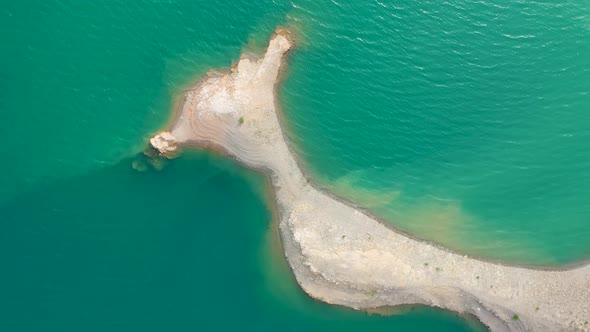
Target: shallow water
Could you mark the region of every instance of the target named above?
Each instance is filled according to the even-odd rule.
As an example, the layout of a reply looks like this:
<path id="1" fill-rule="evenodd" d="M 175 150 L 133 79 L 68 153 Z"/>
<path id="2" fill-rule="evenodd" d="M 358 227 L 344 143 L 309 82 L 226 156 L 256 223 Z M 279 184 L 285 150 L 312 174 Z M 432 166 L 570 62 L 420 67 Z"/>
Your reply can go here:
<path id="1" fill-rule="evenodd" d="M 300 42 L 291 59 L 281 99 L 291 139 L 315 179 L 414 234 L 472 253 L 519 262 L 561 264 L 589 257 L 589 214 L 588 139 L 589 21 L 583 4 L 452 2 L 389 3 L 385 2 L 247 1 L 213 2 L 192 0 L 127 1 L 123 4 L 108 1 L 27 0 L 3 4 L 0 13 L 0 41 L 4 44 L 0 73 L 0 137 L 4 143 L 4 159 L 0 166 L 0 294 L 0 329 L 8 331 L 145 331 L 243 328 L 247 330 L 298 329 L 396 329 L 405 331 L 482 329 L 478 325 L 446 312 L 420 308 L 392 317 L 370 316 L 314 302 L 300 291 L 270 245 L 268 205 L 263 201 L 263 179 L 226 161 L 204 154 L 170 162 L 160 171 L 137 172 L 132 166 L 148 137 L 168 120 L 174 95 L 210 68 L 225 68 L 238 58 L 242 49 L 260 49 L 278 23 L 292 27 Z"/>
<path id="2" fill-rule="evenodd" d="M 18 196 L 1 205 L 0 260 L 4 267 L 0 279 L 0 330 L 7 331 L 274 331 L 278 329 L 290 331 L 382 331 L 386 328 L 401 331 L 485 331 L 480 324 L 448 312 L 420 307 L 392 317 L 366 314 L 315 302 L 301 292 L 288 269 L 270 226 L 271 215 L 263 196 L 264 182 L 262 176 L 246 170 L 228 160 L 202 153 L 184 157 L 167 164 L 160 172 L 150 167 L 143 173 L 131 168 L 132 159 L 80 176 L 72 177 Z"/>
<path id="3" fill-rule="evenodd" d="M 454 249 L 490 258 L 530 264 L 565 264 L 586 259 L 590 254 L 590 204 L 590 152 L 588 145 L 590 118 L 590 25 L 585 5 L 579 2 L 552 3 L 494 2 L 360 2 L 272 1 L 259 3 L 231 1 L 222 5 L 203 1 L 133 1 L 120 5 L 107 0 L 92 2 L 27 0 L 1 6 L 0 36 L 6 47 L 0 69 L 0 134 L 12 143 L 4 146 L 10 161 L 1 164 L 0 200 L 45 183 L 108 166 L 139 151 L 148 137 L 169 118 L 172 97 L 210 68 L 225 68 L 238 58 L 242 49 L 259 50 L 278 24 L 287 25 L 296 33 L 299 47 L 292 55 L 280 99 L 291 139 L 315 181 L 362 205 L 400 228 Z"/>
<path id="4" fill-rule="evenodd" d="M 587 4 L 576 1 L 549 2 L 481 1 L 454 1 L 375 1 L 299 3 L 289 15 L 302 38 L 301 46 L 291 57 L 288 76 L 281 95 L 291 139 L 316 181 L 372 211 L 403 230 L 462 252 L 518 263 L 560 265 L 590 258 L 590 129 L 590 21 Z"/>
<path id="5" fill-rule="evenodd" d="M 0 41 L 4 44 L 0 73 L 0 138 L 5 142 L 0 172 L 0 331 L 188 331 L 257 330 L 319 330 L 480 331 L 481 325 L 448 312 L 419 308 L 391 317 L 372 316 L 312 301 L 297 287 L 271 231 L 269 205 L 264 199 L 264 179 L 224 159 L 201 153 L 162 164 L 159 172 L 140 154 L 150 134 L 162 127 L 168 118 L 174 94 L 211 67 L 225 67 L 238 57 L 243 47 L 258 49 L 290 9 L 290 4 L 234 2 L 174 1 L 39 1 L 27 0 L 2 4 L 0 11 Z"/>

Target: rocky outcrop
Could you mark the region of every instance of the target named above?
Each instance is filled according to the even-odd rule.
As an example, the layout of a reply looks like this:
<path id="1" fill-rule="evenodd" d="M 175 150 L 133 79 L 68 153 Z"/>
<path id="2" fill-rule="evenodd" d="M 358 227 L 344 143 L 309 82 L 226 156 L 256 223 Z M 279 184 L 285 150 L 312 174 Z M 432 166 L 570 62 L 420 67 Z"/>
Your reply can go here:
<path id="1" fill-rule="evenodd" d="M 158 151 L 161 155 L 168 156 L 172 156 L 178 152 L 177 139 L 169 131 L 163 131 L 158 133 L 150 139 L 150 143 L 153 148 Z"/>

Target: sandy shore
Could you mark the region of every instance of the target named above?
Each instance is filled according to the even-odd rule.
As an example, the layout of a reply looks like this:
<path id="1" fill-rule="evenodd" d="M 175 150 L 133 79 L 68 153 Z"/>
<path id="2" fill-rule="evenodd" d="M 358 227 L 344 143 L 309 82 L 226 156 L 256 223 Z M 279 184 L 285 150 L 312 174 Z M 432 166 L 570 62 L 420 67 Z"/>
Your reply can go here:
<path id="1" fill-rule="evenodd" d="M 222 150 L 247 166 L 264 170 L 271 178 L 279 211 L 279 224 L 283 249 L 299 284 L 312 297 L 330 303 L 361 309 L 408 304 L 423 304 L 474 315 L 494 331 L 590 331 L 590 264 L 563 271 L 552 271 L 497 264 L 450 252 L 429 243 L 411 238 L 386 226 L 366 213 L 313 186 L 302 172 L 289 148 L 277 115 L 275 88 L 284 58 L 293 44 L 287 31 L 276 30 L 264 55 L 257 60 L 243 56 L 228 72 L 211 72 L 194 88 L 186 92 L 183 105 L 170 129 L 151 138 L 152 145 L 163 153 L 175 153 L 178 147 L 194 145 Z"/>

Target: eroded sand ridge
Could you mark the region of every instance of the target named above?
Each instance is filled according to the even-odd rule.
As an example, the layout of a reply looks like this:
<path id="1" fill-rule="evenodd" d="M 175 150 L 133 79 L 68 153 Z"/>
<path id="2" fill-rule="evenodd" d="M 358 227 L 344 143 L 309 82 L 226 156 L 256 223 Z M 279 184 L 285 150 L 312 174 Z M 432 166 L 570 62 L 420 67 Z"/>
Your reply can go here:
<path id="1" fill-rule="evenodd" d="M 164 153 L 175 152 L 177 146 L 195 145 L 219 148 L 248 166 L 266 170 L 271 177 L 280 214 L 279 223 L 282 243 L 289 263 L 301 287 L 314 298 L 330 303 L 363 309 L 404 304 L 424 304 L 475 315 L 494 331 L 590 331 L 590 265 L 564 271 L 548 271 L 501 265 L 460 255 L 408 237 L 385 226 L 376 219 L 316 188 L 305 177 L 290 150 L 282 131 L 275 104 L 275 89 L 283 59 L 292 46 L 288 31 L 278 30 L 271 39 L 263 58 L 255 59 L 244 56 L 228 72 L 211 72 L 198 85 L 186 92 L 183 106 L 169 131 L 160 133 L 151 140 L 152 145 Z"/>

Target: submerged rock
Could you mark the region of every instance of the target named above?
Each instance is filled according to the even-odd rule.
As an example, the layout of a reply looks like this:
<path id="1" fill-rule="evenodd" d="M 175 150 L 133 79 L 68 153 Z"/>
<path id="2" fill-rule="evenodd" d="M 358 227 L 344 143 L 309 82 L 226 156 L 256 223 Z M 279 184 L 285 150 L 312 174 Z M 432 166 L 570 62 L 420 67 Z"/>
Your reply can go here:
<path id="1" fill-rule="evenodd" d="M 147 171 L 148 167 L 143 161 L 139 160 L 134 160 L 132 163 L 132 168 L 136 170 L 136 171 L 143 172 Z"/>

